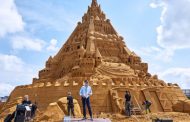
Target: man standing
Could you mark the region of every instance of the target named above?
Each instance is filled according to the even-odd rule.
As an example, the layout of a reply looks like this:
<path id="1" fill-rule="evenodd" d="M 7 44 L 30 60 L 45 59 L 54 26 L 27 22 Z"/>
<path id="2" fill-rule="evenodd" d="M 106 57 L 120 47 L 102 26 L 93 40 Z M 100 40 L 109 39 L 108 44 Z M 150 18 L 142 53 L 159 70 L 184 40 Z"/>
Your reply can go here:
<path id="1" fill-rule="evenodd" d="M 125 107 L 127 116 L 131 116 L 131 96 L 129 91 L 126 91 L 125 98 L 126 104 L 125 102 Z"/>
<path id="2" fill-rule="evenodd" d="M 90 86 L 89 85 L 88 80 L 86 80 L 84 81 L 85 85 L 81 87 L 80 91 L 80 95 L 82 99 L 83 111 L 83 120 L 87 119 L 86 118 L 86 105 L 87 105 L 91 120 L 92 121 L 93 121 L 92 114 L 92 112 L 90 104 L 90 97 L 92 94 L 92 90 Z"/>
<path id="3" fill-rule="evenodd" d="M 68 91 L 67 102 L 68 107 L 67 105 L 68 111 L 68 116 L 71 116 L 71 112 L 72 114 L 75 119 L 74 109 L 74 105 L 73 98 L 70 91 L 69 93 Z"/>

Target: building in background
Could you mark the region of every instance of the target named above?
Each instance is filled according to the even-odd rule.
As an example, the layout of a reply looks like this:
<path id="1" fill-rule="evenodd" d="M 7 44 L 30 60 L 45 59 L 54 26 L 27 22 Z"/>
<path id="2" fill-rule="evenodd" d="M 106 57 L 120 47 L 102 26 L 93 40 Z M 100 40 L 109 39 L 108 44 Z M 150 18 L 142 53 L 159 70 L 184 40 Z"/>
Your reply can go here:
<path id="1" fill-rule="evenodd" d="M 7 101 L 8 100 L 8 96 L 3 96 L 5 97 L 0 97 L 0 104 L 2 102 L 3 103 Z"/>
<path id="2" fill-rule="evenodd" d="M 189 98 L 190 98 L 190 89 L 183 89 L 184 94 Z"/>

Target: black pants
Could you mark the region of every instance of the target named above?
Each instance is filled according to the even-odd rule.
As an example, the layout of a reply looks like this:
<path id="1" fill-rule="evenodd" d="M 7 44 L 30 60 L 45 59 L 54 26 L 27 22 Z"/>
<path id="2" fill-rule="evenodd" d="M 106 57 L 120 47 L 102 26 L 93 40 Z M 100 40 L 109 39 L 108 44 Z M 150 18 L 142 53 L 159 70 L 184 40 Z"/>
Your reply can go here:
<path id="1" fill-rule="evenodd" d="M 31 117 L 34 118 L 35 117 L 35 113 L 37 109 L 37 105 L 33 104 L 31 110 Z"/>
<path id="2" fill-rule="evenodd" d="M 83 117 L 86 118 L 86 105 L 87 105 L 90 116 L 91 118 L 92 116 L 92 112 L 90 104 L 90 98 L 89 97 L 87 98 L 82 98 L 83 112 Z"/>
<path id="3" fill-rule="evenodd" d="M 74 111 L 74 105 L 68 105 L 68 116 L 72 115 L 69 113 L 71 112 L 73 116 L 75 116 Z"/>
<path id="4" fill-rule="evenodd" d="M 7 115 L 5 119 L 4 118 L 4 122 L 12 122 L 13 118 L 14 120 L 15 112 L 14 112 L 11 114 Z"/>

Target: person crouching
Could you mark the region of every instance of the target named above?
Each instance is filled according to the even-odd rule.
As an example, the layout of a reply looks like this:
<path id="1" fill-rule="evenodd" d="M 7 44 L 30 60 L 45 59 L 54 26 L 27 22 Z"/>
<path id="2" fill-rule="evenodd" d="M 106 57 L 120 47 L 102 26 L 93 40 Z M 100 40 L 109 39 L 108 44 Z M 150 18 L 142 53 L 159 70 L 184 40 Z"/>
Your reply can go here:
<path id="1" fill-rule="evenodd" d="M 145 100 L 142 105 L 146 106 L 145 107 L 146 114 L 151 113 L 150 107 L 152 103 L 150 101 L 146 100 Z"/>

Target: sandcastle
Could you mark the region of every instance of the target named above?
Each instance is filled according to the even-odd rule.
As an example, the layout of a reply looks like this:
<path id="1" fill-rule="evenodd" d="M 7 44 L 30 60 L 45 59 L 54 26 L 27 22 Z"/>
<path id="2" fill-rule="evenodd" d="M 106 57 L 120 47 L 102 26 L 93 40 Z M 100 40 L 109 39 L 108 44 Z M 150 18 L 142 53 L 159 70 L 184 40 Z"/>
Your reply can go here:
<path id="1" fill-rule="evenodd" d="M 45 65 L 45 68 L 39 71 L 39 78 L 33 78 L 33 84 L 22 86 L 17 86 L 12 92 L 6 104 L 0 109 L 1 117 L 2 117 L 11 112 L 9 109 L 16 105 L 19 98 L 27 94 L 29 95 L 31 100 L 37 102 L 40 111 L 49 111 L 48 107 L 55 103 L 60 99 L 66 97 L 68 91 L 71 91 L 79 106 L 78 109 L 81 109 L 81 99 L 79 95 L 79 90 L 82 85 L 84 80 L 89 80 L 93 90 L 93 95 L 91 98 L 91 103 L 94 114 L 107 113 L 122 113 L 124 106 L 124 95 L 126 90 L 130 91 L 132 95 L 132 100 L 137 112 L 142 106 L 142 102 L 146 99 L 152 101 L 151 112 L 170 112 L 175 110 L 171 107 L 179 101 L 184 101 L 188 99 L 177 84 L 166 83 L 158 78 L 157 75 L 151 75 L 148 71 L 148 64 L 141 61 L 141 58 L 133 52 L 125 45 L 124 38 L 118 34 L 112 25 L 110 20 L 105 18 L 106 16 L 97 2 L 97 0 L 92 0 L 91 6 L 89 6 L 87 11 L 82 18 L 82 22 L 78 22 L 77 26 L 71 35 L 60 50 L 54 57 L 50 56 Z"/>

